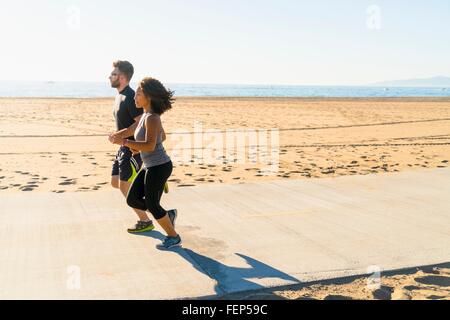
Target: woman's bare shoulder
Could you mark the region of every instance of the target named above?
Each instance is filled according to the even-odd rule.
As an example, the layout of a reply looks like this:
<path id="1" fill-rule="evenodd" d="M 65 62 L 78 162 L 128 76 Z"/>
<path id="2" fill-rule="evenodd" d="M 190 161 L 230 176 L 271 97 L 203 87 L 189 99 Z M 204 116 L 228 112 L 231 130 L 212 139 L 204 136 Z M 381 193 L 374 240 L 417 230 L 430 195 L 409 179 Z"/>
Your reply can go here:
<path id="1" fill-rule="evenodd" d="M 146 125 L 153 126 L 157 126 L 161 125 L 161 120 L 159 115 L 157 114 L 150 114 L 150 115 L 146 117 L 145 121 Z"/>

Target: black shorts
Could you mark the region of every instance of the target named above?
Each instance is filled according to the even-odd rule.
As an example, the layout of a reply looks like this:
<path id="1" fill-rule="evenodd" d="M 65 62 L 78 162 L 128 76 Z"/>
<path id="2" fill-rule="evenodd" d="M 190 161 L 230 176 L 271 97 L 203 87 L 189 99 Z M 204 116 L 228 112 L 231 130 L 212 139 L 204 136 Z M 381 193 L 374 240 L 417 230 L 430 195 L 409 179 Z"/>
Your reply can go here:
<path id="1" fill-rule="evenodd" d="M 139 153 L 133 156 L 131 150 L 126 147 L 120 147 L 116 155 L 116 158 L 113 164 L 112 169 L 112 176 L 119 176 L 120 181 L 128 182 L 132 182 L 135 178 L 142 165 L 142 161 Z"/>

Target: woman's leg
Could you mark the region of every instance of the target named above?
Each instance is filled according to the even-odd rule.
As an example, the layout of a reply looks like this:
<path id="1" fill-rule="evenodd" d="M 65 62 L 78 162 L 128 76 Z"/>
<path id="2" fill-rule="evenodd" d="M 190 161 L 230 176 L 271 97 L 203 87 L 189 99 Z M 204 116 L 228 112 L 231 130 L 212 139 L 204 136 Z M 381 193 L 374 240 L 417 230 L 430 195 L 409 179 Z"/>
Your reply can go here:
<path id="1" fill-rule="evenodd" d="M 161 207 L 160 202 L 161 197 L 164 190 L 164 186 L 167 180 L 170 176 L 172 172 L 173 166 L 171 162 L 158 166 L 148 168 L 145 177 L 145 202 L 148 209 L 161 226 L 166 232 L 169 237 L 175 237 L 178 235 L 175 230 L 169 217 L 166 210 Z"/>
<path id="2" fill-rule="evenodd" d="M 141 169 L 131 185 L 129 189 L 128 194 L 126 200 L 128 205 L 133 208 L 141 210 L 145 212 L 148 209 L 144 200 L 145 192 L 145 181 L 146 169 Z M 146 213 L 144 218 L 148 219 L 148 215 L 147 217 Z"/>

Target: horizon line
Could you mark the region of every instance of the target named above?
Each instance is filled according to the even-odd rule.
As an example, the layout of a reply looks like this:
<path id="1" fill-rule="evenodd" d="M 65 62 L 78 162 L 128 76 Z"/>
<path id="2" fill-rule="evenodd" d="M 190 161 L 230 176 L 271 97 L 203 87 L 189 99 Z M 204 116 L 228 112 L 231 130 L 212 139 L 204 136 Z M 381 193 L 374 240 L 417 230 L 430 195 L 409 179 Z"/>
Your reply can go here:
<path id="1" fill-rule="evenodd" d="M 450 78 L 445 76 L 435 76 L 437 77 L 423 78 L 415 78 L 400 80 L 390 80 L 382 81 L 366 84 L 279 84 L 257 83 L 220 83 L 210 82 L 212 83 L 196 82 L 189 83 L 187 82 L 165 82 L 169 85 L 203 85 L 210 86 L 208 85 L 227 86 L 264 86 L 271 87 L 269 86 L 286 87 L 389 87 L 388 82 L 395 82 L 419 80 L 423 80 L 437 78 Z M 88 80 L 8 80 L 0 79 L 0 82 L 35 83 L 94 83 L 98 84 L 103 83 L 108 84 L 108 81 Z M 443 86 L 424 85 L 420 86 L 415 86 L 401 85 L 399 86 L 390 86 L 393 87 L 427 88 L 442 88 Z M 139 81 L 131 81 L 130 84 L 135 84 Z"/>

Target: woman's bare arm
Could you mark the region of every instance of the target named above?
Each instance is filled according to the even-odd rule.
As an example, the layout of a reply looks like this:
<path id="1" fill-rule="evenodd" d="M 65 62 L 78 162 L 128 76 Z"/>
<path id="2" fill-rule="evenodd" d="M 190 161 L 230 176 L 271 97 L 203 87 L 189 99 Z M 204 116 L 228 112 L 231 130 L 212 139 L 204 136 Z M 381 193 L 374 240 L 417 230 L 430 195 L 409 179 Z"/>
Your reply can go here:
<path id="1" fill-rule="evenodd" d="M 155 149 L 158 135 L 161 129 L 161 122 L 159 116 L 155 115 L 151 115 L 145 119 L 146 137 L 146 141 L 137 141 L 123 140 L 123 145 L 132 149 L 147 152 L 153 152 Z"/>
<path id="2" fill-rule="evenodd" d="M 166 139 L 166 134 L 162 125 L 161 124 L 162 136 L 162 141 L 164 142 Z"/>

